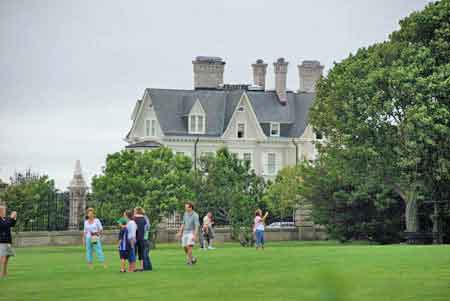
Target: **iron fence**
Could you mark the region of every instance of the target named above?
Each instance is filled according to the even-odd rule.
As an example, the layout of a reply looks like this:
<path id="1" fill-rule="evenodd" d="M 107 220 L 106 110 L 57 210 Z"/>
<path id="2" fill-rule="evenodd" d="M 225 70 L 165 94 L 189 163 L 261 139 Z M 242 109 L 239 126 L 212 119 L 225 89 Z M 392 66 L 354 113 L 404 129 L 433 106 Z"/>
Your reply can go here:
<path id="1" fill-rule="evenodd" d="M 31 204 L 24 210 L 18 210 L 18 208 L 11 207 L 7 208 L 12 211 L 18 211 L 18 218 L 16 226 L 14 230 L 18 232 L 27 231 L 58 231 L 67 230 L 69 225 L 69 199 L 70 197 L 68 192 L 56 192 L 51 194 L 45 199 L 40 200 Z"/>

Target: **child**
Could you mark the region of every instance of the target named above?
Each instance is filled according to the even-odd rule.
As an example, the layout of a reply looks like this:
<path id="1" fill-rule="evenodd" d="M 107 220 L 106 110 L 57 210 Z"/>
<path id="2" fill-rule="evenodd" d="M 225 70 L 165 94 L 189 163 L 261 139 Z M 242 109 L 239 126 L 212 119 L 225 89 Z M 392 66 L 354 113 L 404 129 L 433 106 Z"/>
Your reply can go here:
<path id="1" fill-rule="evenodd" d="M 125 274 L 126 270 L 126 261 L 128 260 L 129 256 L 128 232 L 127 225 L 128 220 L 123 217 L 118 220 L 119 227 L 120 225 L 119 242 L 119 254 L 121 262 L 121 268 L 120 272 Z"/>
<path id="2" fill-rule="evenodd" d="M 127 215 L 128 221 L 127 225 L 126 225 L 128 233 L 127 232 L 128 247 L 129 245 L 128 254 L 128 260 L 129 264 L 128 271 L 131 272 L 135 272 L 136 270 L 136 255 L 135 251 L 136 241 L 137 225 L 133 219 L 133 214 L 131 211 L 127 211 Z"/>

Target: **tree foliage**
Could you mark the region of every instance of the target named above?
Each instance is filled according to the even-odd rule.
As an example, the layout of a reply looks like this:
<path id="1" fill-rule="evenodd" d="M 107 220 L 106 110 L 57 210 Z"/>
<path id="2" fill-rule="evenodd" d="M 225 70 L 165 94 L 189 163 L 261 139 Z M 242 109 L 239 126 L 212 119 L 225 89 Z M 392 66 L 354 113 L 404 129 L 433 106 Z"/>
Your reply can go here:
<path id="1" fill-rule="evenodd" d="M 450 166 L 450 0 L 444 0 L 428 5 L 423 11 L 414 13 L 400 22 L 400 29 L 391 35 L 388 41 L 360 49 L 353 55 L 334 65 L 327 77 L 318 82 L 318 93 L 310 114 L 310 120 L 314 128 L 324 133 L 328 142 L 320 148 L 321 155 L 326 157 L 324 166 L 331 165 L 338 171 L 338 177 L 351 184 L 352 193 L 366 193 L 376 187 L 375 191 L 382 192 L 389 200 L 393 192 L 405 202 L 405 215 L 407 231 L 414 232 L 419 230 L 417 215 L 418 204 L 421 199 L 442 200 L 449 198 Z M 368 199 L 366 194 L 362 201 Z"/>
<path id="2" fill-rule="evenodd" d="M 261 198 L 265 187 L 265 183 L 263 179 L 255 174 L 250 168 L 249 162 L 238 159 L 237 156 L 231 153 L 225 148 L 217 150 L 216 156 L 206 156 L 201 158 L 200 163 L 200 169 L 197 176 L 197 206 L 204 214 L 208 211 L 212 211 L 216 217 L 224 223 L 231 225 L 234 238 L 239 239 L 243 245 L 253 245 L 252 227 L 254 213 L 257 208 L 265 208 Z"/>
<path id="3" fill-rule="evenodd" d="M 156 234 L 156 227 L 161 221 L 162 217 L 182 208 L 183 203 L 193 197 L 192 187 L 193 183 L 191 171 L 192 167 L 191 160 L 184 156 L 176 156 L 167 148 L 161 148 L 156 150 L 144 152 L 124 151 L 108 155 L 103 174 L 93 178 L 92 185 L 92 198 L 95 202 L 102 217 L 112 222 L 122 215 L 125 210 L 129 210 L 137 206 L 143 206 L 152 223 L 151 231 Z"/>
<path id="4" fill-rule="evenodd" d="M 45 175 L 39 175 L 29 170 L 23 173 L 17 172 L 11 179 L 11 184 L 7 186 L 1 194 L 0 198 L 7 204 L 9 210 L 19 212 L 19 217 L 16 228 L 17 230 L 22 229 L 29 229 L 34 220 L 43 212 L 43 208 L 47 211 L 51 209 L 46 207 L 49 200 L 53 198 L 56 191 L 54 181 Z"/>
<path id="5" fill-rule="evenodd" d="M 276 216 L 283 220 L 289 217 L 292 217 L 294 211 L 301 202 L 301 197 L 299 193 L 299 189 L 302 181 L 301 174 L 301 170 L 300 166 L 289 166 L 280 170 L 274 182 L 270 184 L 264 194 L 264 200 L 270 211 L 272 216 Z"/>

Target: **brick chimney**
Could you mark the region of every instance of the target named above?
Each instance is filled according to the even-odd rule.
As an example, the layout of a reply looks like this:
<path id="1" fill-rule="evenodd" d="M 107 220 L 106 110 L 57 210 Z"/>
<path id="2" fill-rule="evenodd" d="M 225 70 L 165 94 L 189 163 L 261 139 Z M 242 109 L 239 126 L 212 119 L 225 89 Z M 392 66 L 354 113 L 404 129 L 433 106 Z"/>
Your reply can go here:
<path id="1" fill-rule="evenodd" d="M 298 65 L 299 75 L 299 92 L 303 92 L 314 93 L 317 81 L 319 80 L 322 75 L 324 67 L 320 63 L 319 61 L 313 60 L 304 60 L 301 65 Z"/>
<path id="2" fill-rule="evenodd" d="M 287 79 L 287 70 L 288 62 L 286 62 L 284 58 L 279 58 L 275 63 L 274 61 L 275 81 L 275 89 L 279 99 L 280 103 L 284 105 L 287 103 L 286 81 Z"/>
<path id="3" fill-rule="evenodd" d="M 253 74 L 253 82 L 255 86 L 261 87 L 264 91 L 265 87 L 265 83 L 267 66 L 262 59 L 257 59 L 256 63 L 252 64 Z"/>
<path id="4" fill-rule="evenodd" d="M 219 57 L 201 56 L 197 56 L 193 62 L 194 80 L 194 89 L 216 89 L 223 85 L 223 78 L 224 68 L 225 62 Z"/>

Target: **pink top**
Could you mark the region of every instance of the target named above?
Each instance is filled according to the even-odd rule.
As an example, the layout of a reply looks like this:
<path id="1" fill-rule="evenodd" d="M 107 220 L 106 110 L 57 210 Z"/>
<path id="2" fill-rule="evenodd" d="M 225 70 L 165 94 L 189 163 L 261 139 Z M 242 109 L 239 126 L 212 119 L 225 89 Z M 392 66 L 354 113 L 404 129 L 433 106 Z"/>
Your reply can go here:
<path id="1" fill-rule="evenodd" d="M 264 231 L 264 223 L 263 219 L 260 216 L 256 216 L 254 220 L 254 224 L 255 230 L 259 230 Z"/>

